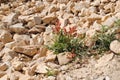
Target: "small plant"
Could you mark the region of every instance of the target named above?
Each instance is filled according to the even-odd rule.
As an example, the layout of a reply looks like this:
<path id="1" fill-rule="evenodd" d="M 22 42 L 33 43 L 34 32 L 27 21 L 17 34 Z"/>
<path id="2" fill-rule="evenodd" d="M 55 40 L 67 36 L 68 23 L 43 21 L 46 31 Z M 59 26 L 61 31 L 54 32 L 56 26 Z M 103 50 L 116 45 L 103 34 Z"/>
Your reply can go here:
<path id="1" fill-rule="evenodd" d="M 108 33 L 107 33 L 109 29 L 108 30 L 108 26 L 102 26 L 102 27 L 101 31 L 96 33 L 95 37 L 96 39 L 95 43 L 92 48 L 94 48 L 92 49 L 98 51 L 98 53 L 102 53 L 109 50 L 110 43 L 115 39 L 115 38 L 114 34 L 115 36 L 114 32 Z"/>
<path id="2" fill-rule="evenodd" d="M 46 75 L 49 76 L 53 76 L 57 73 L 53 70 L 46 69 L 47 71 Z"/>
<path id="3" fill-rule="evenodd" d="M 72 58 L 76 56 L 77 55 L 82 56 L 86 50 L 87 49 L 85 45 L 84 46 L 83 41 L 84 35 L 83 37 L 79 37 L 78 39 L 76 32 L 76 26 L 70 27 L 68 32 L 66 29 L 66 28 L 61 29 L 60 27 L 60 23 L 58 22 L 55 28 L 53 28 L 54 33 L 55 35 L 55 39 L 54 44 L 50 47 L 48 48 L 52 50 L 53 50 L 55 54 L 61 53 L 64 52 L 70 52 L 72 53 L 68 56 Z"/>

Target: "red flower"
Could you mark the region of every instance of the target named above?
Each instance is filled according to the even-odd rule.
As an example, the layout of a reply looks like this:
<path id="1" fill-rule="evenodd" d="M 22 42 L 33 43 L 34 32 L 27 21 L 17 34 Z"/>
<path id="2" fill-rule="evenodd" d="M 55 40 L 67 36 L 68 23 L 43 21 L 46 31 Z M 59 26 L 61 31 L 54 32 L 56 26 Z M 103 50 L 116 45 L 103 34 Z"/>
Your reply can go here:
<path id="1" fill-rule="evenodd" d="M 61 29 L 60 27 L 61 23 L 58 21 L 57 20 L 56 25 L 53 29 L 53 32 L 58 33 L 59 33 Z"/>
<path id="2" fill-rule="evenodd" d="M 76 30 L 76 26 L 72 26 L 74 27 L 70 27 L 69 30 L 69 34 L 71 34 L 71 35 L 78 30 Z"/>

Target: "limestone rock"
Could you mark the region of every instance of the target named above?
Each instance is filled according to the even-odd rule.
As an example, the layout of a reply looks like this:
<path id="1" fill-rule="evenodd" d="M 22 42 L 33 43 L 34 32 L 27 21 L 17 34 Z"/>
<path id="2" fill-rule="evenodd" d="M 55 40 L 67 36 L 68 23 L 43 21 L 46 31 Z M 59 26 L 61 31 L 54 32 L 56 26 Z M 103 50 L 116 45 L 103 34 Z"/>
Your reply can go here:
<path id="1" fill-rule="evenodd" d="M 45 46 L 41 46 L 40 51 L 38 52 L 40 56 L 41 57 L 46 56 L 47 52 L 47 48 Z"/>
<path id="2" fill-rule="evenodd" d="M 12 36 L 9 32 L 4 30 L 0 30 L 0 41 L 4 42 L 2 43 L 7 43 L 13 41 Z"/>
<path id="3" fill-rule="evenodd" d="M 71 53 L 67 52 L 63 52 L 65 53 L 59 53 L 57 56 L 58 61 L 60 65 L 62 65 L 66 64 L 72 60 L 68 58 L 68 55 Z"/>
<path id="4" fill-rule="evenodd" d="M 110 46 L 110 50 L 117 54 L 120 54 L 120 42 L 117 40 L 115 40 L 111 42 Z"/>
<path id="5" fill-rule="evenodd" d="M 22 41 L 15 41 L 8 43 L 5 44 L 5 47 L 8 48 L 12 49 L 13 47 L 18 46 L 23 46 L 27 45 L 25 41 L 21 40 Z"/>
<path id="6" fill-rule="evenodd" d="M 40 33 L 44 31 L 44 27 L 42 26 L 38 27 L 40 26 L 36 26 L 32 28 L 27 32 L 35 34 L 37 33 Z"/>
<path id="7" fill-rule="evenodd" d="M 2 58 L 3 61 L 10 61 L 16 56 L 18 55 L 15 53 L 15 52 L 8 48 L 5 48 L 0 52 L 4 54 Z"/>
<path id="8" fill-rule="evenodd" d="M 36 25 L 40 25 L 42 20 L 41 19 L 40 17 L 34 17 L 34 20 Z"/>
<path id="9" fill-rule="evenodd" d="M 46 65 L 45 63 L 39 63 L 39 65 L 37 67 L 35 71 L 38 73 L 43 73 L 43 74 L 47 73 L 47 69 L 49 69 Z"/>
<path id="10" fill-rule="evenodd" d="M 102 3 L 109 2 L 109 0 L 100 0 Z"/>
<path id="11" fill-rule="evenodd" d="M 16 16 L 16 13 L 10 13 L 10 14 L 4 17 L 3 18 L 3 22 L 9 24 L 7 25 L 11 25 L 13 21 Z"/>
<path id="12" fill-rule="evenodd" d="M 7 70 L 8 69 L 8 65 L 5 63 L 0 63 L 0 70 L 3 71 Z"/>
<path id="13" fill-rule="evenodd" d="M 3 42 L 0 42 L 0 51 L 4 46 Z"/>
<path id="14" fill-rule="evenodd" d="M 107 19 L 101 24 L 109 26 L 113 26 L 114 23 L 117 19 L 115 17 L 111 17 Z"/>
<path id="15" fill-rule="evenodd" d="M 21 41 L 22 40 L 26 42 L 27 43 L 29 43 L 30 39 L 30 36 L 28 35 L 26 35 L 22 34 L 24 35 L 20 34 L 15 34 L 13 37 L 14 40 L 17 41 Z"/>
<path id="16" fill-rule="evenodd" d="M 60 3 L 66 3 L 70 0 L 56 0 Z"/>
<path id="17" fill-rule="evenodd" d="M 117 1 L 116 3 L 115 10 L 116 14 L 118 12 L 120 12 L 119 8 L 120 6 L 120 1 Z"/>
<path id="18" fill-rule="evenodd" d="M 55 61 L 56 57 L 56 53 L 55 55 L 53 51 L 48 51 L 50 50 L 47 51 L 46 60 L 44 61 L 49 62 Z"/>
<path id="19" fill-rule="evenodd" d="M 20 33 L 25 33 L 26 31 L 25 26 L 24 28 L 23 23 L 19 23 L 12 25 L 9 27 L 11 32 Z"/>
<path id="20" fill-rule="evenodd" d="M 30 45 L 32 46 L 17 46 L 13 47 L 13 51 L 14 51 L 25 54 L 26 55 L 30 56 L 34 56 L 37 52 L 37 47 L 35 46 Z"/>
<path id="21" fill-rule="evenodd" d="M 12 64 L 13 68 L 17 71 L 23 70 L 22 69 L 25 65 L 23 62 L 19 61 L 14 61 Z"/>
<path id="22" fill-rule="evenodd" d="M 46 16 L 42 19 L 44 23 L 48 23 L 47 24 L 56 19 L 56 17 L 54 13 L 49 14 L 51 15 Z"/>
<path id="23" fill-rule="evenodd" d="M 1 71 L 0 72 L 0 78 L 4 76 L 6 73 L 7 72 Z"/>

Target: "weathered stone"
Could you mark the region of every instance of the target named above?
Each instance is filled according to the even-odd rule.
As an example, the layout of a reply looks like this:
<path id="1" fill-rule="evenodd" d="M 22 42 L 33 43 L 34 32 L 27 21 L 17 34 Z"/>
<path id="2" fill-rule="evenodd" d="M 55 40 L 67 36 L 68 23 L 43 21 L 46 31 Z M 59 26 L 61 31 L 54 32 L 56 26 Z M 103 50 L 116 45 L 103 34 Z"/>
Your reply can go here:
<path id="1" fill-rule="evenodd" d="M 109 0 L 101 0 L 102 3 L 109 2 Z"/>
<path id="2" fill-rule="evenodd" d="M 53 51 L 49 51 L 48 49 L 47 53 L 45 62 L 46 61 L 47 62 L 51 62 L 55 60 L 56 58 L 56 53 L 55 55 Z"/>
<path id="3" fill-rule="evenodd" d="M 22 40 L 29 43 L 30 39 L 30 36 L 29 35 L 25 35 L 15 34 L 13 37 L 14 40 L 17 41 L 21 41 Z"/>
<path id="4" fill-rule="evenodd" d="M 32 28 L 27 32 L 35 34 L 37 33 L 40 33 L 44 31 L 44 28 L 43 27 L 39 28 L 41 27 L 34 27 Z"/>
<path id="5" fill-rule="evenodd" d="M 0 80 L 9 80 L 9 77 L 6 75 L 4 75 L 4 76 L 0 78 Z"/>
<path id="6" fill-rule="evenodd" d="M 39 63 L 39 64 L 36 69 L 35 72 L 39 73 L 43 73 L 43 74 L 47 73 L 47 69 L 49 69 L 46 65 L 45 63 Z"/>
<path id="7" fill-rule="evenodd" d="M 9 24 L 7 25 L 11 25 L 13 21 L 13 20 L 16 16 L 16 13 L 10 13 L 10 14 L 4 17 L 3 18 L 3 22 Z"/>
<path id="8" fill-rule="evenodd" d="M 42 19 L 44 23 L 48 23 L 47 24 L 54 20 L 55 18 L 56 20 L 56 15 L 53 13 L 49 14 L 51 15 L 46 16 Z"/>
<path id="9" fill-rule="evenodd" d="M 13 51 L 14 51 L 25 54 L 26 55 L 30 56 L 34 56 L 37 52 L 37 47 L 35 46 L 30 45 L 32 46 L 17 46 L 13 47 Z"/>
<path id="10" fill-rule="evenodd" d="M 66 3 L 70 1 L 68 0 L 57 0 L 59 4 L 60 3 Z"/>
<path id="11" fill-rule="evenodd" d="M 6 73 L 7 72 L 1 71 L 0 72 L 0 78 L 4 76 Z"/>
<path id="12" fill-rule="evenodd" d="M 55 80 L 55 77 L 53 76 L 49 76 L 49 77 L 42 79 L 45 80 Z"/>
<path id="13" fill-rule="evenodd" d="M 60 65 L 66 64 L 72 60 L 68 58 L 68 55 L 71 53 L 67 52 L 63 52 L 65 53 L 59 53 L 57 56 L 58 61 Z"/>
<path id="14" fill-rule="evenodd" d="M 119 10 L 120 5 L 120 1 L 118 0 L 116 3 L 115 10 L 116 14 L 118 12 L 120 12 L 120 8 Z"/>
<path id="15" fill-rule="evenodd" d="M 17 71 L 18 71 L 22 70 L 25 65 L 23 62 L 19 61 L 14 61 L 12 64 L 13 68 Z"/>
<path id="16" fill-rule="evenodd" d="M 41 19 L 40 17 L 34 17 L 34 20 L 36 25 L 40 25 L 42 20 Z"/>
<path id="17" fill-rule="evenodd" d="M 47 48 L 45 46 L 41 46 L 40 51 L 38 52 L 40 56 L 41 57 L 46 56 L 47 52 Z"/>
<path id="18" fill-rule="evenodd" d="M 18 46 L 23 46 L 27 45 L 25 41 L 21 40 L 22 41 L 15 41 L 8 43 L 5 44 L 5 47 L 8 48 L 12 49 L 13 47 Z"/>
<path id="19" fill-rule="evenodd" d="M 52 2 L 54 0 L 45 0 L 48 2 Z"/>
<path id="20" fill-rule="evenodd" d="M 0 41 L 4 42 L 2 43 L 7 43 L 13 41 L 12 36 L 9 32 L 4 30 L 0 30 Z"/>
<path id="21" fill-rule="evenodd" d="M 13 25 L 12 25 L 9 27 L 11 32 L 20 33 L 25 33 L 27 31 L 23 25 L 23 23 L 18 23 Z"/>
<path id="22" fill-rule="evenodd" d="M 120 42 L 117 40 L 115 40 L 110 43 L 110 47 L 111 51 L 112 51 L 117 54 L 120 54 Z"/>
<path id="23" fill-rule="evenodd" d="M 43 38 L 43 34 L 41 33 L 40 35 L 38 34 L 31 38 L 33 39 L 30 40 L 30 44 L 33 45 L 39 45 L 39 46 L 43 45 L 44 41 Z"/>
<path id="24" fill-rule="evenodd" d="M 101 57 L 97 62 L 98 62 L 95 66 L 95 68 L 102 67 L 102 66 L 106 66 L 108 63 L 108 62 L 112 60 L 114 55 L 113 53 L 109 53 L 111 54 L 107 54 Z"/>
<path id="25" fill-rule="evenodd" d="M 4 48 L 2 51 L 3 55 L 4 54 L 2 58 L 3 61 L 10 61 L 16 56 L 18 55 L 15 53 L 15 52 L 8 48 Z"/>
<path id="26" fill-rule="evenodd" d="M 8 69 L 8 65 L 5 63 L 0 63 L 0 70 L 2 71 L 6 71 Z"/>
<path id="27" fill-rule="evenodd" d="M 4 46 L 3 42 L 0 42 L 0 51 Z"/>

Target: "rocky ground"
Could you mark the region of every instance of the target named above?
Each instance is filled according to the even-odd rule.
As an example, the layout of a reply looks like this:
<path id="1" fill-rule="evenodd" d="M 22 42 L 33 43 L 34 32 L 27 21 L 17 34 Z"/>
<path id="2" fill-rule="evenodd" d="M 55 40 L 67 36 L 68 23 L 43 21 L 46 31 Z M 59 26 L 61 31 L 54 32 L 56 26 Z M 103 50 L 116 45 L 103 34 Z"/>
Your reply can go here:
<path id="1" fill-rule="evenodd" d="M 115 54 L 116 53 L 120 53 L 120 42 L 116 40 L 111 43 L 110 47 L 111 51 L 108 52 L 103 55 L 99 58 L 91 57 L 88 59 L 75 59 L 74 61 L 68 62 L 71 60 L 66 57 L 66 55 L 62 55 L 63 54 L 55 55 L 52 51 L 47 49 L 44 45 L 49 45 L 53 43 L 53 40 L 52 27 L 54 27 L 57 20 L 59 20 L 61 23 L 60 27 L 68 27 L 77 26 L 77 33 L 80 34 L 84 34 L 84 32 L 87 36 L 87 44 L 89 45 L 91 41 L 90 40 L 91 36 L 95 33 L 94 32 L 100 29 L 101 25 L 113 26 L 114 22 L 119 19 L 120 19 L 120 0 L 15 0 L 17 1 L 11 0 L 0 0 L 1 5 L 0 8 L 0 80 L 120 80 L 120 56 Z M 120 36 L 118 33 L 118 37 L 120 40 Z M 68 54 L 68 52 L 65 52 L 65 54 Z"/>

